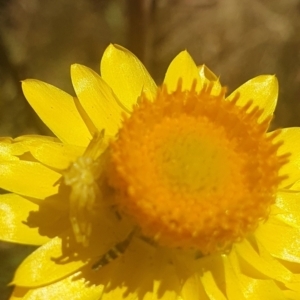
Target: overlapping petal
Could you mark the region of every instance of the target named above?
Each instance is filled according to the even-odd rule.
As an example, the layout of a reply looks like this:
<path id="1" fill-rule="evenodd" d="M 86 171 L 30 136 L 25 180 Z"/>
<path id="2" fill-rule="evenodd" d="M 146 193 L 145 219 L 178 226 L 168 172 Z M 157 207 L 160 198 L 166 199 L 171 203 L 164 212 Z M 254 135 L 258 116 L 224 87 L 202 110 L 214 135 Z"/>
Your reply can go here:
<path id="1" fill-rule="evenodd" d="M 201 281 L 205 291 L 208 297 L 208 299 L 215 299 L 213 298 L 220 300 L 226 300 L 226 296 L 224 294 L 220 289 L 214 277 L 212 272 L 209 270 L 207 270 L 201 277 Z"/>
<path id="2" fill-rule="evenodd" d="M 246 239 L 241 243 L 237 243 L 235 246 L 235 250 L 239 257 L 242 262 L 244 274 L 246 274 L 251 277 L 255 277 L 259 273 L 268 278 L 277 280 L 282 282 L 286 282 L 292 280 L 292 275 L 290 271 L 285 268 L 276 260 L 270 256 L 266 258 L 266 250 L 262 258 L 254 249 Z"/>
<path id="3" fill-rule="evenodd" d="M 235 251 L 231 251 L 231 253 L 227 256 L 223 256 L 224 263 L 225 269 L 230 265 L 232 266 L 232 270 L 236 275 L 238 279 L 230 284 L 236 284 L 237 286 L 236 288 L 240 290 L 243 296 L 237 299 L 249 299 L 253 300 L 268 299 L 275 299 L 286 300 L 282 291 L 280 287 L 276 284 L 274 280 L 268 278 L 263 276 L 258 273 L 250 275 L 249 272 L 245 271 L 244 263 L 239 258 Z"/>
<path id="4" fill-rule="evenodd" d="M 101 77 L 107 82 L 123 105 L 128 111 L 132 111 L 132 106 L 136 103 L 139 96 L 144 92 L 149 100 L 154 99 L 156 92 L 156 85 L 152 78 L 144 66 L 136 56 L 126 49 L 118 45 L 114 45 L 110 44 L 105 51 L 102 57 L 101 64 Z"/>
<path id="5" fill-rule="evenodd" d="M 218 77 L 205 65 L 202 65 L 198 67 L 199 71 L 200 80 L 202 80 L 204 85 L 205 84 L 207 85 L 213 83 L 212 94 L 215 95 L 219 95 L 221 91 L 222 87 L 222 86 Z"/>
<path id="6" fill-rule="evenodd" d="M 37 80 L 26 80 L 22 82 L 23 91 L 27 100 L 42 120 L 62 142 L 80 146 L 86 146 L 91 138 L 91 135 L 76 106 L 72 96 L 53 86 Z"/>
<path id="7" fill-rule="evenodd" d="M 255 235 L 264 248 L 275 257 L 287 261 L 294 262 L 300 264 L 300 238 L 299 240 L 300 233 L 300 229 L 292 227 L 286 224 L 281 221 L 274 218 L 270 218 L 263 226 L 261 226 L 256 230 Z"/>
<path id="8" fill-rule="evenodd" d="M 108 135 L 114 136 L 117 132 L 120 126 L 122 115 L 124 111 L 118 103 L 119 101 L 112 90 L 100 76 L 90 69 L 81 65 L 77 64 L 72 66 L 71 71 L 72 82 L 79 100 L 81 104 L 96 127 L 100 131 L 104 129 Z"/>
<path id="9" fill-rule="evenodd" d="M 22 149 L 24 153 L 20 153 L 12 152 L 16 154 L 13 154 L 20 156 L 28 151 L 36 160 L 49 167 L 60 170 L 63 170 L 69 167 L 70 163 L 76 160 L 76 158 L 83 154 L 86 148 L 62 143 L 53 139 L 46 139 L 40 136 L 22 136 L 15 139 L 13 143 L 9 146 L 13 149 Z"/>
<path id="10" fill-rule="evenodd" d="M 197 90 L 200 90 L 203 85 L 203 77 L 200 78 L 198 68 L 192 58 L 187 51 L 182 51 L 173 59 L 168 68 L 163 82 L 167 87 L 169 94 L 177 89 L 179 79 L 183 80 L 182 81 L 182 90 L 189 90 L 192 86 L 193 82 L 196 81 L 197 83 Z"/>
<path id="11" fill-rule="evenodd" d="M 216 75 L 205 66 L 197 67 L 195 63 L 190 55 L 187 51 L 182 51 L 173 59 L 168 68 L 163 83 L 167 85 L 168 92 L 172 92 L 176 90 L 179 80 L 182 80 L 182 90 L 189 90 L 196 81 L 196 90 L 200 91 L 206 83 L 206 85 L 213 83 L 212 94 L 217 96 L 221 90 L 221 85 Z"/>
<path id="12" fill-rule="evenodd" d="M 45 198 L 55 194 L 58 192 L 58 187 L 57 182 L 62 175 L 46 167 L 39 163 L 30 161 L 23 161 L 14 161 L 0 162 L 0 186 L 1 188 L 14 193 L 22 195 L 39 199 L 45 199 Z"/>
<path id="13" fill-rule="evenodd" d="M 26 152 L 26 148 L 21 144 L 14 144 L 12 138 L 8 138 L 6 139 L 2 139 L 0 142 L 0 162 L 3 161 L 16 161 L 20 159 L 17 157 L 25 153 Z"/>
<path id="14" fill-rule="evenodd" d="M 225 286 L 226 294 L 228 299 L 243 299 L 245 296 L 242 289 L 238 284 L 241 273 L 237 266 L 234 266 L 227 255 L 223 255 L 222 258 L 223 263 L 224 267 Z"/>
<path id="15" fill-rule="evenodd" d="M 187 279 L 184 283 L 182 287 L 181 294 L 184 300 L 185 299 L 193 299 L 193 297 L 196 299 L 210 300 L 207 295 L 204 289 L 200 278 L 202 276 L 196 273 L 195 274 Z"/>
<path id="16" fill-rule="evenodd" d="M 239 277 L 239 283 L 243 290 L 246 299 L 253 300 L 270 299 L 287 300 L 284 294 L 282 289 L 274 282 L 276 281 L 271 280 L 249 277 L 242 274 Z"/>

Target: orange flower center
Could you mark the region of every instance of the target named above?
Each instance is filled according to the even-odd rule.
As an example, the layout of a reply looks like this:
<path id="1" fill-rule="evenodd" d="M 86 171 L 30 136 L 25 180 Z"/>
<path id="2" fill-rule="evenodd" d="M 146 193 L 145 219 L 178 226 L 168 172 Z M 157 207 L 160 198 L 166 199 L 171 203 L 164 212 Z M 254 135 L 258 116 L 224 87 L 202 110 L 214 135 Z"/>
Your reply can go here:
<path id="1" fill-rule="evenodd" d="M 236 105 L 238 97 L 230 101 L 224 98 L 225 88 L 219 96 L 211 95 L 212 85 L 197 93 L 193 87 L 190 91 L 181 91 L 180 86 L 174 93 L 169 94 L 164 87 L 158 91 L 155 101 L 151 102 L 142 96 L 139 103 L 134 109 L 130 117 L 126 118 L 117 138 L 109 147 L 110 159 L 108 173 L 109 183 L 115 190 L 117 205 L 121 211 L 130 216 L 141 230 L 144 235 L 155 240 L 160 244 L 172 247 L 195 248 L 206 254 L 225 249 L 228 245 L 240 240 L 255 229 L 260 221 L 268 217 L 269 207 L 273 203 L 278 184 L 283 179 L 278 176 L 279 169 L 286 161 L 286 156 L 278 157 L 277 151 L 280 144 L 274 144 L 273 140 L 277 132 L 267 137 L 266 133 L 271 117 L 261 123 L 257 121 L 263 112 L 256 107 L 251 109 L 251 100 L 244 108 Z"/>

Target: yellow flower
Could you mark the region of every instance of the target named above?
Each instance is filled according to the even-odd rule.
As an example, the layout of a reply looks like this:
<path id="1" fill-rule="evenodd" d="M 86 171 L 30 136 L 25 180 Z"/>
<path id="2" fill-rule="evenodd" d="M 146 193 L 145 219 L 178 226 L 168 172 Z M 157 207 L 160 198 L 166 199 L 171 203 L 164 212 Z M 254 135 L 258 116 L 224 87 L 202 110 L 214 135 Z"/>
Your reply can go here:
<path id="1" fill-rule="evenodd" d="M 158 87 L 139 60 L 127 50 L 119 46 L 109 45 L 101 60 L 101 76 L 81 65 L 72 65 L 71 78 L 77 97 L 73 97 L 50 85 L 36 80 L 27 80 L 22 83 L 24 94 L 36 112 L 57 137 L 24 136 L 14 139 L 2 137 L 0 145 L 0 187 L 10 192 L 0 196 L 0 238 L 5 241 L 41 246 L 19 266 L 12 283 L 16 286 L 11 299 L 35 300 L 40 299 L 142 299 L 184 300 L 300 299 L 300 128 L 290 128 L 267 133 L 275 108 L 278 91 L 277 79 L 273 76 L 259 76 L 247 82 L 227 97 L 217 77 L 205 66 L 197 67 L 186 51 L 182 52 L 170 63 L 162 87 Z"/>

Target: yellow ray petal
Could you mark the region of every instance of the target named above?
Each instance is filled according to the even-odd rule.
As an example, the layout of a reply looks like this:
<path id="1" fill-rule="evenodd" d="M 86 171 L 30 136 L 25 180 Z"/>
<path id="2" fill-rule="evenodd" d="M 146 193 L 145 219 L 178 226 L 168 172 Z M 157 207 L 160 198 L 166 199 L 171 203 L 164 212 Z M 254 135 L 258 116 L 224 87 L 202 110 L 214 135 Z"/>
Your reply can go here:
<path id="1" fill-rule="evenodd" d="M 110 44 L 104 52 L 101 62 L 101 76 L 108 84 L 128 111 L 132 111 L 132 107 L 136 102 L 142 91 L 146 94 L 147 98 L 151 100 L 156 96 L 156 85 L 146 69 L 136 56 L 126 49 L 118 45 L 114 45 Z"/>
<path id="2" fill-rule="evenodd" d="M 291 292 L 293 291 L 297 292 L 297 293 L 300 298 L 300 289 L 299 278 L 297 281 L 291 282 L 286 283 L 286 287 L 292 290 Z M 299 276 L 299 273 L 296 275 Z M 290 298 L 293 299 L 295 298 Z M 293 294 L 292 292 L 291 294 Z"/>
<path id="3" fill-rule="evenodd" d="M 73 97 L 73 100 L 77 108 L 79 113 L 80 113 L 81 117 L 86 125 L 88 129 L 92 136 L 94 135 L 94 133 L 98 131 L 91 119 L 87 113 L 84 109 L 79 100 L 77 97 Z"/>
<path id="4" fill-rule="evenodd" d="M 198 65 L 198 70 L 200 77 L 201 80 L 204 81 L 208 80 L 209 81 L 219 81 L 218 75 L 217 77 L 206 65 L 200 65 L 199 67 Z"/>
<path id="5" fill-rule="evenodd" d="M 279 135 L 275 138 L 274 142 L 284 141 L 283 145 L 278 149 L 278 155 L 286 154 L 287 153 L 291 153 L 291 156 L 289 158 L 289 162 L 282 167 L 279 172 L 279 175 L 288 175 L 288 178 L 281 183 L 279 187 L 284 187 L 290 185 L 294 183 L 300 179 L 300 128 L 297 127 L 293 128 L 287 128 L 283 129 Z"/>
<path id="6" fill-rule="evenodd" d="M 172 92 L 177 89 L 178 81 L 181 77 L 182 81 L 182 90 L 189 90 L 196 79 L 197 85 L 197 91 L 200 90 L 204 83 L 203 76 L 200 78 L 199 72 L 198 68 L 192 58 L 187 51 L 182 51 L 173 59 L 168 68 L 163 83 L 167 85 L 168 92 Z"/>
<path id="7" fill-rule="evenodd" d="M 278 94 L 278 82 L 276 76 L 266 75 L 262 75 L 252 79 L 248 81 L 242 85 L 231 94 L 228 97 L 228 99 L 232 99 L 236 93 L 240 93 L 240 97 L 237 103 L 238 105 L 243 106 L 250 100 L 253 100 L 253 105 L 258 106 L 264 110 L 263 114 L 260 116 L 259 120 L 262 121 L 267 117 L 273 114 L 276 106 Z"/>
<path id="8" fill-rule="evenodd" d="M 30 150 L 28 148 L 24 143 L 22 143 L 24 140 L 33 141 L 33 140 L 40 144 L 49 143 L 61 143 L 58 138 L 44 136 L 34 135 L 28 135 L 26 136 L 21 136 L 14 139 L 10 138 L 0 138 L 0 161 L 8 161 L 12 160 L 14 161 L 18 161 L 20 156 L 21 156 Z M 74 148 L 76 148 L 75 145 Z M 71 147 L 73 146 L 68 146 Z"/>
<path id="9" fill-rule="evenodd" d="M 282 220 L 283 222 L 292 226 L 300 229 L 300 192 L 299 192 L 282 191 L 277 193 L 276 202 L 276 207 L 280 208 L 281 211 L 274 214 L 274 218 L 276 218 Z M 271 209 L 271 214 L 273 215 L 272 211 Z"/>
<path id="10" fill-rule="evenodd" d="M 104 292 L 101 298 L 101 300 L 114 300 L 118 299 L 127 300 L 136 300 L 138 299 L 136 293 L 132 294 L 133 293 L 127 293 L 127 287 L 125 286 L 118 286 L 111 289 L 107 290 L 109 291 Z M 151 298 L 154 299 L 156 298 Z"/>
<path id="11" fill-rule="evenodd" d="M 46 140 L 38 136 L 23 136 L 16 139 L 14 144 L 12 144 L 12 147 L 22 147 L 31 153 L 34 158 L 40 162 L 45 165 L 56 169 L 61 170 L 68 168 L 71 162 L 75 161 L 77 157 L 81 156 L 84 153 L 85 149 L 84 147 L 75 146 L 52 141 Z"/>
<path id="12" fill-rule="evenodd" d="M 105 129 L 106 134 L 114 136 L 118 130 L 120 126 L 122 115 L 124 111 L 118 103 L 118 100 L 112 90 L 100 76 L 90 69 L 84 66 L 77 64 L 72 65 L 71 72 L 72 82 L 78 98 L 81 104 L 98 130 Z"/>
<path id="13" fill-rule="evenodd" d="M 283 290 L 283 293 L 285 297 L 285 299 L 294 300 L 300 300 L 300 295 L 298 291 L 285 290 L 284 292 Z"/>
<path id="14" fill-rule="evenodd" d="M 49 238 L 40 235 L 37 228 L 30 228 L 23 223 L 27 218 L 30 212 L 37 210 L 37 205 L 15 194 L 4 194 L 0 196 L 0 240 L 5 241 L 23 244 L 37 245 L 41 245 L 49 241 Z"/>
<path id="15" fill-rule="evenodd" d="M 265 223 L 258 227 L 259 228 L 255 231 L 255 235 L 257 239 L 268 252 L 275 257 L 288 261 L 293 262 L 300 263 L 300 238 L 299 240 L 300 233 L 300 229 L 291 227 L 276 219 L 270 216 L 269 220 Z"/>
<path id="16" fill-rule="evenodd" d="M 239 278 L 240 283 L 244 290 L 244 294 L 245 294 L 247 300 L 255 300 L 270 299 L 283 300 L 287 300 L 284 295 L 281 289 L 276 285 L 275 281 L 271 280 L 267 280 L 257 279 L 245 276 L 241 274 Z"/>
<path id="17" fill-rule="evenodd" d="M 300 191 L 292 191 L 286 190 L 282 190 L 278 192 L 277 191 L 276 203 L 275 203 L 277 207 L 278 207 L 285 212 L 296 212 L 300 214 Z M 271 213 L 272 215 L 272 210 Z"/>
<path id="18" fill-rule="evenodd" d="M 151 294 L 146 295 L 151 297 L 147 298 L 145 296 L 145 299 L 162 300 L 177 300 L 179 296 L 180 292 L 179 293 L 180 282 L 174 269 L 174 266 L 169 265 L 165 264 L 167 265 L 161 265 L 161 271 L 158 276 L 161 276 L 159 280 L 155 279 L 154 281 L 153 292 L 152 297 Z"/>
<path id="19" fill-rule="evenodd" d="M 262 279 L 257 279 L 257 277 L 263 277 L 258 274 L 254 277 L 245 275 L 244 272 L 240 270 L 240 266 L 244 266 L 240 258 L 238 258 L 236 251 L 231 251 L 228 257 L 228 260 L 233 268 L 233 270 L 239 280 L 234 281 L 236 282 L 244 297 L 245 298 L 236 298 L 239 299 L 256 300 L 267 299 L 271 299 L 286 300 L 282 291 L 276 284 L 274 280 Z M 236 300 L 233 297 L 232 300 Z"/>
<path id="20" fill-rule="evenodd" d="M 89 268 L 95 275 L 96 270 L 91 270 L 93 264 L 101 257 L 105 254 L 119 241 L 124 239 L 132 229 L 132 226 L 122 219 L 111 220 L 113 213 L 104 215 L 98 219 L 92 231 L 90 239 L 90 245 L 87 247 L 82 247 L 75 242 L 73 232 L 67 231 L 59 237 L 56 237 L 46 244 L 42 246 L 25 259 L 16 272 L 12 283 L 22 287 L 33 288 L 43 286 L 61 280 L 74 273 L 84 266 L 90 263 Z"/>
<path id="21" fill-rule="evenodd" d="M 226 295 L 228 299 L 244 299 L 244 297 L 240 287 L 238 283 L 239 281 L 239 276 L 240 272 L 236 272 L 236 266 L 232 266 L 232 262 L 227 255 L 223 255 L 222 257 L 224 268 L 224 273 L 225 283 Z"/>
<path id="22" fill-rule="evenodd" d="M 22 84 L 23 91 L 26 98 L 30 104 L 42 120 L 53 132 L 59 139 L 65 143 L 81 146 L 86 146 L 91 138 L 91 135 L 86 125 L 82 119 L 77 109 L 72 96 L 60 90 L 53 86 L 37 80 L 24 80 Z"/>
<path id="23" fill-rule="evenodd" d="M 204 272 L 201 278 L 201 281 L 205 290 L 205 291 L 208 296 L 210 300 L 226 300 L 226 298 L 224 294 L 222 292 L 217 285 L 212 273 L 212 272 L 207 270 L 207 271 Z"/>
<path id="24" fill-rule="evenodd" d="M 202 275 L 195 273 L 197 274 L 195 274 L 187 279 L 183 285 L 181 293 L 181 295 L 184 300 L 187 299 L 193 299 L 210 300 L 207 295 L 202 285 L 200 277 Z"/>
<path id="25" fill-rule="evenodd" d="M 62 240 L 57 237 L 45 244 L 39 248 L 25 259 L 16 271 L 12 284 L 22 287 L 33 288 L 42 286 L 47 285 L 60 280 L 78 271 L 82 267 L 87 263 L 80 260 L 72 260 L 65 262 L 56 262 L 55 258 L 59 258 L 63 256 L 62 249 Z"/>
<path id="26" fill-rule="evenodd" d="M 300 180 L 296 181 L 293 185 L 289 186 L 288 190 L 289 189 L 292 191 L 296 191 L 300 192 Z"/>
<path id="27" fill-rule="evenodd" d="M 113 286 L 122 286 L 125 288 L 113 293 L 122 293 L 128 295 L 136 295 L 137 291 L 141 295 L 149 294 L 149 295 L 153 296 L 153 281 L 154 277 L 152 267 L 153 267 L 153 263 L 152 259 L 155 252 L 155 248 L 151 246 L 147 243 L 137 238 L 133 238 L 128 248 L 122 257 L 115 261 L 115 270 L 109 283 Z M 107 271 L 103 270 L 104 274 L 103 275 L 107 278 Z M 124 276 L 124 274 L 128 274 L 128 272 L 132 276 Z M 143 265 L 143 268 L 139 267 Z"/>
<path id="28" fill-rule="evenodd" d="M 227 299 L 233 299 L 231 300 L 240 299 L 245 299 L 243 294 L 238 283 L 239 281 L 239 277 L 233 272 L 232 268 L 229 263 L 225 263 L 225 270 L 226 276 L 225 274 L 226 287 L 226 291 Z"/>
<path id="29" fill-rule="evenodd" d="M 55 184 L 61 176 L 61 175 L 51 170 L 44 166 L 39 163 L 28 161 L 10 161 L 6 162 L 0 162 L 0 187 L 11 192 L 39 199 L 43 199 L 54 194 L 58 192 L 58 186 Z"/>
<path id="30" fill-rule="evenodd" d="M 257 277 L 257 274 L 261 273 L 264 276 L 268 277 L 271 279 L 275 279 L 282 282 L 288 281 L 292 278 L 292 274 L 275 259 L 270 256 L 266 258 L 266 253 L 264 253 L 264 257 L 262 257 L 256 252 L 248 241 L 244 240 L 243 242 L 236 244 L 234 248 L 243 262 L 243 273 L 251 277 Z"/>
<path id="31" fill-rule="evenodd" d="M 88 282 L 83 278 L 76 278 L 81 275 L 79 271 L 78 273 L 61 280 L 52 284 L 42 287 L 35 289 L 30 290 L 25 296 L 22 300 L 42 300 L 61 299 L 84 300 L 100 300 L 103 290 L 103 286 L 99 285 L 93 285 Z"/>
<path id="32" fill-rule="evenodd" d="M 298 290 L 300 293 L 300 276 L 299 272 L 300 268 L 300 264 L 283 261 L 282 260 L 280 261 L 272 256 L 264 246 L 258 241 L 256 241 L 258 248 L 258 250 L 260 257 L 268 263 L 273 264 L 275 269 L 275 263 L 277 269 L 283 271 L 281 275 L 284 280 L 284 285 L 292 290 Z M 292 264 L 294 268 L 290 268 Z"/>
<path id="33" fill-rule="evenodd" d="M 212 95 L 219 95 L 221 91 L 222 87 L 218 77 L 206 66 L 204 65 L 200 65 L 202 66 L 198 66 L 199 73 L 200 79 L 203 82 L 202 85 L 212 83 L 214 84 L 212 90 Z"/>
<path id="34" fill-rule="evenodd" d="M 20 160 L 15 156 L 19 156 L 25 153 L 26 152 L 26 148 L 21 144 L 15 144 L 13 143 L 13 139 L 8 139 L 4 141 L 0 141 L 0 161 L 15 161 Z"/>
<path id="35" fill-rule="evenodd" d="M 134 264 L 134 273 L 136 277 L 135 281 L 130 279 L 129 283 L 134 283 L 135 288 L 139 294 L 141 299 L 146 300 L 176 300 L 181 299 L 180 297 L 181 289 L 180 274 L 178 275 L 175 265 L 169 264 L 170 252 L 164 249 L 160 249 L 152 246 L 143 241 L 135 239 L 127 257 L 127 266 L 128 272 L 131 272 L 131 265 Z M 142 269 L 138 265 L 143 266 Z M 134 258 L 138 256 L 137 260 Z M 121 271 L 126 269 L 120 269 Z"/>

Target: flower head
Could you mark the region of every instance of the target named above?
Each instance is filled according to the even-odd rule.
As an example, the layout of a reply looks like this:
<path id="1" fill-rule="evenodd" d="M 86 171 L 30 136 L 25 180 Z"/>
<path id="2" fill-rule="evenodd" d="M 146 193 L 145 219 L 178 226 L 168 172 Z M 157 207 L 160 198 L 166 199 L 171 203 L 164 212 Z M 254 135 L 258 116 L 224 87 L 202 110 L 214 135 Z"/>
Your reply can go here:
<path id="1" fill-rule="evenodd" d="M 1 174 L 0 187 L 11 192 L 0 197 L 1 222 L 0 239 L 41 246 L 19 266 L 12 283 L 16 285 L 12 299 L 56 299 L 62 296 L 68 299 L 230 299 L 297 299 L 300 292 L 300 208 L 299 127 L 268 132 L 279 92 L 275 76 L 259 76 L 247 82 L 228 96 L 215 75 L 205 66 L 197 67 L 187 52 L 182 52 L 171 62 L 161 87 L 157 87 L 145 68 L 133 54 L 119 46 L 111 45 L 106 49 L 101 62 L 101 76 L 81 65 L 73 65 L 71 69 L 72 81 L 77 97 L 73 97 L 47 84 L 34 80 L 23 81 L 23 91 L 28 101 L 57 138 L 38 136 L 24 136 L 13 139 L 3 137 L 0 144 Z"/>

